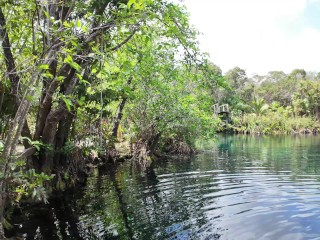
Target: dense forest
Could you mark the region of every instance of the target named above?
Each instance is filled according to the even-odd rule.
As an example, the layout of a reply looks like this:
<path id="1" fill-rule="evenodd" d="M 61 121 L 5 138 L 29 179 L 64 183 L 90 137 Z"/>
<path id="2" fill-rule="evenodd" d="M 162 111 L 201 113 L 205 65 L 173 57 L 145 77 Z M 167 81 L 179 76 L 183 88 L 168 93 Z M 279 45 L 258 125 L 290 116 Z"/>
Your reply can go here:
<path id="1" fill-rule="evenodd" d="M 76 182 L 88 163 L 115 161 L 125 157 L 144 162 L 163 153 L 180 154 L 189 154 L 195 151 L 197 139 L 213 138 L 216 132 L 226 130 L 241 133 L 314 133 L 319 130 L 320 78 L 317 74 L 307 73 L 302 69 L 296 69 L 289 74 L 279 71 L 270 72 L 265 76 L 248 77 L 243 69 L 237 67 L 223 74 L 220 68 L 211 62 L 209 56 L 199 50 L 197 38 L 198 32 L 190 25 L 187 10 L 183 7 L 166 0 L 99 0 L 79 1 L 5 0 L 0 3 L 0 37 L 1 41 L 0 58 L 0 145 L 1 159 L 0 238 L 5 237 L 4 228 L 10 227 L 10 208 L 25 198 L 32 198 L 38 201 L 46 201 L 52 189 L 59 189 Z M 229 104 L 232 113 L 231 122 L 226 125 L 213 111 L 214 104 Z"/>
<path id="2" fill-rule="evenodd" d="M 313 72 L 307 72 L 303 69 L 294 69 L 291 73 L 287 74 L 282 71 L 270 71 L 266 76 L 255 75 L 249 78 L 244 69 L 237 67 L 225 73 L 224 78 L 229 88 L 220 89 L 215 92 L 215 99 L 219 104 L 224 103 L 228 103 L 231 107 L 233 116 L 231 124 L 225 129 L 239 133 L 252 134 L 307 134 L 318 133 L 320 128 L 319 122 L 320 80 L 320 75 Z"/>

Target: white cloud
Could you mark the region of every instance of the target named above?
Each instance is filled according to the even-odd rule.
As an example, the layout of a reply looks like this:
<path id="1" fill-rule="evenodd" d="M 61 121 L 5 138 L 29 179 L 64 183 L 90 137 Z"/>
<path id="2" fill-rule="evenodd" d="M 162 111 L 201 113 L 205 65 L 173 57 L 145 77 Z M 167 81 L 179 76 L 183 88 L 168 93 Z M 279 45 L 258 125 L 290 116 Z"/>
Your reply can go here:
<path id="1" fill-rule="evenodd" d="M 184 3 L 191 14 L 191 21 L 203 34 L 200 38 L 201 46 L 203 50 L 210 53 L 213 62 L 226 71 L 236 66 L 246 69 L 248 74 L 258 73 L 259 74 L 264 74 L 272 70 L 281 70 L 288 72 L 295 68 L 303 68 L 308 71 L 320 71 L 320 61 L 316 59 L 320 54 L 320 31 L 307 27 L 303 21 L 303 12 L 308 3 L 320 0 L 205 0 L 185 0 Z"/>

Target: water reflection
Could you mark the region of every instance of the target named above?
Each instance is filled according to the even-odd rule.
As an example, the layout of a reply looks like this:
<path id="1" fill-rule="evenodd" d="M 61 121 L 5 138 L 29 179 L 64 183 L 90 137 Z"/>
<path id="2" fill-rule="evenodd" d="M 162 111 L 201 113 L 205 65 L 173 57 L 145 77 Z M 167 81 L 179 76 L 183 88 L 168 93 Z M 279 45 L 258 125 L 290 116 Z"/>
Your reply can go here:
<path id="1" fill-rule="evenodd" d="M 88 182 L 81 195 L 67 201 L 74 202 L 72 214 L 58 217 L 61 226 L 68 221 L 74 223 L 70 228 L 71 234 L 64 234 L 62 239 L 203 239 L 320 239 L 319 219 L 320 215 L 320 186 L 319 182 L 320 148 L 320 138 L 315 136 L 276 137 L 258 136 L 241 136 L 220 136 L 215 143 L 206 146 L 206 151 L 192 158 L 177 157 L 154 162 L 144 170 L 129 162 L 122 164 L 116 169 L 109 168 L 97 170 L 95 175 L 89 178 Z M 75 230 L 79 236 L 73 236 Z M 44 235 L 49 233 L 43 230 Z"/>

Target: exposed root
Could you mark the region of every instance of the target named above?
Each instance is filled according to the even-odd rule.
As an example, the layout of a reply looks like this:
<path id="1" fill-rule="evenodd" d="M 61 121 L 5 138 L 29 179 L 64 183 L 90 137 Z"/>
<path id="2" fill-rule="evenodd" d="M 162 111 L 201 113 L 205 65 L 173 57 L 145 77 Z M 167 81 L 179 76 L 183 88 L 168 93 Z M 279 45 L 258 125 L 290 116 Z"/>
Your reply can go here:
<path id="1" fill-rule="evenodd" d="M 194 154 L 195 152 L 195 150 L 186 143 L 184 141 L 175 139 L 174 138 L 171 138 L 167 139 L 164 145 L 164 150 L 169 153 L 172 154 L 189 155 Z"/>
<path id="2" fill-rule="evenodd" d="M 301 134 L 311 134 L 314 132 L 312 131 L 311 130 L 307 128 L 302 128 L 304 129 L 300 129 L 299 132 Z"/>
<path id="3" fill-rule="evenodd" d="M 151 159 L 151 157 L 158 148 L 158 144 L 160 139 L 161 134 L 157 131 L 153 125 L 141 132 L 137 139 L 139 139 L 136 141 L 131 143 L 131 151 L 133 158 L 134 159 L 138 160 L 139 163 L 143 164 Z"/>
<path id="4" fill-rule="evenodd" d="M 57 189 L 63 190 L 67 187 L 72 186 L 74 186 L 77 182 L 82 180 L 81 178 L 88 174 L 86 170 L 86 162 L 81 148 L 77 147 L 75 147 L 72 151 L 68 153 L 65 157 L 60 160 L 59 168 L 56 169 L 55 174 L 55 178 L 54 182 Z"/>
<path id="5" fill-rule="evenodd" d="M 145 162 L 150 160 L 151 152 L 149 148 L 148 149 L 148 144 L 144 141 L 143 140 L 139 140 L 139 141 L 131 145 L 132 158 L 137 160 L 139 163 L 144 164 Z"/>

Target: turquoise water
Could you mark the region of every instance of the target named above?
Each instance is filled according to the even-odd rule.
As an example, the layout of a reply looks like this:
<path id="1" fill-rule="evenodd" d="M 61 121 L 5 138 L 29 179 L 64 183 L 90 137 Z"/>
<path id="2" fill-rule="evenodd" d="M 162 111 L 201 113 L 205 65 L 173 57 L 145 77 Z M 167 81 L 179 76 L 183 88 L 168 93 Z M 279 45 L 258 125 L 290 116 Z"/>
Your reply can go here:
<path id="1" fill-rule="evenodd" d="M 41 223 L 31 216 L 28 221 L 23 223 L 20 232 L 27 231 L 30 238 L 36 229 L 46 239 L 242 239 L 320 239 L 320 136 L 296 136 L 276 137 L 262 136 L 256 137 L 242 136 L 219 136 L 216 142 L 205 146 L 205 151 L 191 158 L 177 156 L 156 161 L 148 166 L 138 166 L 130 162 L 123 163 L 116 168 L 97 169 L 89 179 L 85 187 L 76 191 L 68 197 L 64 196 L 62 202 L 51 202 L 47 212 L 36 218 L 40 219 L 50 214 L 53 223 Z"/>

